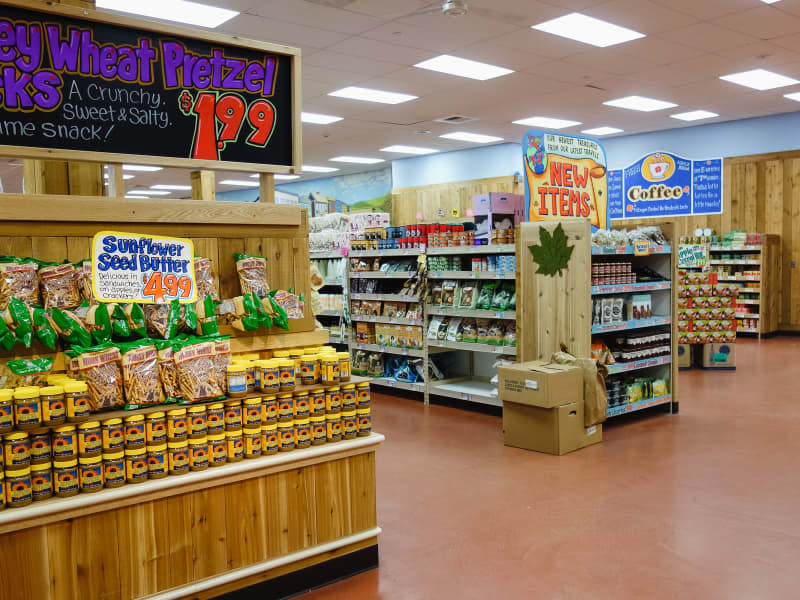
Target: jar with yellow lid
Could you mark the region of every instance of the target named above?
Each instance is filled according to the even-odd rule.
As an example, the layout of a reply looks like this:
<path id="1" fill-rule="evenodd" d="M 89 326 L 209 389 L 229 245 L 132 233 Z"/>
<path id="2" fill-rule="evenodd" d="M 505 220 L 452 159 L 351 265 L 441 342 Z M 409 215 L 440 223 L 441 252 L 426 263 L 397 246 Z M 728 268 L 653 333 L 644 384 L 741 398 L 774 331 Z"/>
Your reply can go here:
<path id="1" fill-rule="evenodd" d="M 44 500 L 53 496 L 53 481 L 52 466 L 50 462 L 44 463 L 32 464 L 30 468 L 32 498 L 34 502 Z"/>
<path id="2" fill-rule="evenodd" d="M 243 459 L 244 451 L 244 446 L 242 434 L 242 429 L 232 431 L 226 431 L 227 459 L 229 463 L 238 462 Z"/>
<path id="3" fill-rule="evenodd" d="M 40 400 L 38 387 L 27 386 L 14 389 L 14 411 L 17 430 L 31 430 L 41 427 L 42 420 Z"/>
<path id="4" fill-rule="evenodd" d="M 260 376 L 259 374 L 259 388 L 261 391 L 274 393 L 279 391 L 280 387 L 280 382 L 279 378 L 280 374 L 279 366 L 277 360 L 261 360 L 259 363 Z"/>
<path id="5" fill-rule="evenodd" d="M 167 410 L 166 420 L 167 418 L 167 437 L 168 441 L 185 441 L 188 437 L 188 432 L 187 413 L 185 408 Z"/>
<path id="6" fill-rule="evenodd" d="M 310 419 L 307 417 L 302 419 L 298 419 L 294 421 L 295 431 L 295 448 L 300 449 L 311 447 L 311 432 Z"/>
<path id="7" fill-rule="evenodd" d="M 208 434 L 208 442 L 209 464 L 211 467 L 223 465 L 227 463 L 227 448 L 225 434 L 223 431 L 222 433 Z"/>
<path id="8" fill-rule="evenodd" d="M 252 392 L 255 388 L 256 376 L 256 369 L 255 360 L 247 360 L 242 362 L 246 369 L 246 387 L 248 392 Z"/>
<path id="9" fill-rule="evenodd" d="M 91 408 L 87 383 L 80 381 L 70 381 L 64 380 L 62 384 L 64 391 L 66 407 L 67 421 L 71 423 L 81 423 L 86 421 L 90 418 Z"/>
<path id="10" fill-rule="evenodd" d="M 346 440 L 355 439 L 357 436 L 357 420 L 356 409 L 347 411 L 343 411 L 341 415 L 342 419 L 342 438 Z"/>
<path id="11" fill-rule="evenodd" d="M 240 400 L 229 400 L 224 403 L 225 409 L 225 425 L 226 431 L 229 431 L 241 429 L 242 425 L 242 404 Z"/>
<path id="12" fill-rule="evenodd" d="M 211 434 L 224 433 L 225 428 L 224 415 L 224 404 L 221 402 L 216 402 L 206 406 L 206 412 L 207 434 Z"/>
<path id="13" fill-rule="evenodd" d="M 5 491 L 4 475 L 4 471 L 0 471 L 0 511 L 6 508 Z"/>
<path id="14" fill-rule="evenodd" d="M 245 427 L 243 430 L 244 454 L 245 459 L 259 458 L 262 454 L 262 448 L 261 431 L 260 426 L 251 428 Z"/>
<path id="15" fill-rule="evenodd" d="M 276 350 L 274 351 L 273 352 L 273 359 L 286 359 L 290 357 L 290 354 L 289 350 Z"/>
<path id="16" fill-rule="evenodd" d="M 190 471 L 198 471 L 207 469 L 209 465 L 208 440 L 206 436 L 198 438 L 190 439 L 188 442 L 189 458 Z"/>
<path id="17" fill-rule="evenodd" d="M 30 441 L 28 433 L 22 432 L 16 432 L 7 434 L 3 437 L 3 448 L 4 464 L 6 469 L 18 469 L 30 466 Z"/>
<path id="18" fill-rule="evenodd" d="M 335 414 L 330 414 L 326 415 L 326 423 L 327 443 L 336 442 L 341 440 L 342 436 L 341 413 L 337 413 Z"/>
<path id="19" fill-rule="evenodd" d="M 159 479 L 167 476 L 168 472 L 167 447 L 167 443 L 161 443 L 146 446 L 147 453 L 148 475 L 148 479 L 152 480 Z"/>
<path id="20" fill-rule="evenodd" d="M 355 384 L 345 384 L 341 386 L 341 405 L 342 411 L 355 411 L 357 405 L 356 388 Z"/>
<path id="21" fill-rule="evenodd" d="M 196 439 L 207 436 L 208 430 L 206 406 L 202 405 L 197 406 L 192 406 L 187 409 L 188 418 L 189 436 L 190 439 Z"/>
<path id="22" fill-rule="evenodd" d="M 66 422 L 66 405 L 63 386 L 58 385 L 50 385 L 39 389 L 42 417 L 42 424 L 46 426 L 55 426 L 60 425 Z"/>
<path id="23" fill-rule="evenodd" d="M 121 450 L 103 454 L 103 472 L 106 488 L 116 488 L 125 484 L 125 470 L 124 451 Z"/>
<path id="24" fill-rule="evenodd" d="M 126 417 L 124 420 L 125 438 L 125 447 L 128 449 L 145 447 L 146 443 L 145 424 L 145 415 L 138 414 Z"/>
<path id="25" fill-rule="evenodd" d="M 145 432 L 147 444 L 154 444 L 156 445 L 166 443 L 167 439 L 167 429 L 166 416 L 164 412 L 160 411 L 146 415 Z"/>
<path id="26" fill-rule="evenodd" d="M 51 373 L 46 376 L 46 381 L 48 386 L 62 385 L 61 384 L 62 381 L 72 379 L 65 373 Z"/>
<path id="27" fill-rule="evenodd" d="M 54 461 L 53 466 L 53 475 L 54 493 L 56 497 L 64 498 L 78 495 L 79 489 L 78 462 L 76 459 L 61 461 Z"/>
<path id="28" fill-rule="evenodd" d="M 262 421 L 262 402 L 261 398 L 251 398 L 243 400 L 243 427 L 260 428 Z"/>
<path id="29" fill-rule="evenodd" d="M 341 392 L 340 387 L 336 386 L 326 389 L 326 414 L 338 414 L 341 410 Z"/>
<path id="30" fill-rule="evenodd" d="M 89 421 L 78 425 L 77 431 L 79 456 L 88 457 L 102 455 L 102 437 L 100 421 Z"/>
<path id="31" fill-rule="evenodd" d="M 309 392 L 310 412 L 310 416 L 324 416 L 326 413 L 326 393 L 324 388 L 317 388 L 319 389 L 314 389 Z"/>
<path id="32" fill-rule="evenodd" d="M 261 428 L 262 455 L 271 455 L 277 453 L 279 444 L 277 429 L 277 423 L 263 425 Z"/>
<path id="33" fill-rule="evenodd" d="M 296 391 L 293 396 L 294 400 L 294 413 L 293 415 L 295 419 L 305 419 L 310 417 L 310 403 L 309 392 L 305 391 Z"/>
<path id="34" fill-rule="evenodd" d="M 287 422 L 293 420 L 294 416 L 294 397 L 292 393 L 283 393 L 277 395 L 278 411 L 278 422 Z"/>
<path id="35" fill-rule="evenodd" d="M 371 408 L 357 408 L 358 427 L 358 431 L 357 435 L 360 437 L 365 437 L 371 434 L 372 419 L 371 418 Z"/>
<path id="36" fill-rule="evenodd" d="M 294 391 L 296 386 L 295 365 L 294 361 L 290 359 L 282 359 L 278 361 L 279 377 L 279 390 L 282 392 Z"/>
<path id="37" fill-rule="evenodd" d="M 323 354 L 327 354 L 334 353 L 334 355 L 337 351 L 335 347 L 330 345 L 327 345 L 320 347 L 318 353 Z"/>
<path id="38" fill-rule="evenodd" d="M 279 445 L 278 448 L 280 452 L 284 452 L 293 450 L 295 446 L 295 434 L 293 421 L 286 422 L 279 422 L 277 425 L 278 441 Z"/>
<path id="39" fill-rule="evenodd" d="M 356 384 L 357 396 L 357 408 L 365 408 L 370 406 L 371 402 L 370 383 L 368 382 L 364 382 Z"/>
<path id="40" fill-rule="evenodd" d="M 91 493 L 99 491 L 103 488 L 103 471 L 102 456 L 94 456 L 90 457 L 83 457 L 79 458 L 79 488 L 81 493 Z"/>
<path id="41" fill-rule="evenodd" d="M 301 383 L 305 385 L 312 385 L 318 383 L 319 379 L 319 368 L 317 355 L 313 354 L 304 354 L 300 361 L 300 367 L 299 371 Z"/>
<path id="42" fill-rule="evenodd" d="M 299 349 L 289 349 L 289 359 L 293 360 L 295 365 L 295 372 L 298 376 L 300 372 L 301 362 L 304 356 L 303 350 Z"/>
<path id="43" fill-rule="evenodd" d="M 327 435 L 326 420 L 325 413 L 321 415 L 315 415 L 310 417 L 311 437 L 311 442 L 313 446 L 325 444 L 327 440 Z"/>
<path id="44" fill-rule="evenodd" d="M 140 483 L 148 480 L 148 462 L 145 448 L 125 449 L 125 466 L 126 482 L 129 484 Z"/>
<path id="45" fill-rule="evenodd" d="M 233 397 L 241 397 L 246 396 L 248 392 L 247 385 L 247 375 L 248 369 L 246 365 L 242 363 L 234 363 L 226 366 L 227 374 L 228 396 Z"/>
<path id="46" fill-rule="evenodd" d="M 31 464 L 39 464 L 51 462 L 52 448 L 50 432 L 46 430 L 31 431 L 29 435 L 30 443 L 30 448 Z"/>
<path id="47" fill-rule="evenodd" d="M 339 363 L 339 381 L 344 382 L 349 381 L 351 376 L 351 357 L 349 352 L 338 352 L 337 355 Z"/>
<path id="48" fill-rule="evenodd" d="M 320 360 L 320 383 L 325 384 L 339 383 L 339 359 L 335 353 L 321 355 Z"/>
<path id="49" fill-rule="evenodd" d="M 168 442 L 168 469 L 170 475 L 177 475 L 189 472 L 189 463 L 188 440 L 181 440 L 183 441 Z"/>
<path id="50" fill-rule="evenodd" d="M 233 356 L 233 361 L 254 361 L 259 359 L 260 357 L 259 353 L 255 352 L 251 352 L 249 353 L 238 353 Z"/>
<path id="51" fill-rule="evenodd" d="M 76 425 L 65 425 L 55 428 L 52 432 L 51 444 L 53 459 L 62 461 L 77 458 L 77 450 Z"/>
<path id="52" fill-rule="evenodd" d="M 13 390 L 9 389 L 0 389 L 0 434 L 8 433 L 13 430 L 14 426 L 13 399 Z"/>
<path id="53" fill-rule="evenodd" d="M 102 452 L 116 452 L 124 449 L 125 445 L 125 429 L 121 418 L 113 418 L 104 420 L 101 424 Z"/>
<path id="54" fill-rule="evenodd" d="M 278 409 L 277 396 L 273 395 L 262 397 L 262 424 L 270 424 L 277 423 L 278 413 Z"/>
<path id="55" fill-rule="evenodd" d="M 31 485 L 31 475 L 30 468 L 26 466 L 11 470 L 5 470 L 5 496 L 8 508 L 28 506 L 33 501 Z"/>

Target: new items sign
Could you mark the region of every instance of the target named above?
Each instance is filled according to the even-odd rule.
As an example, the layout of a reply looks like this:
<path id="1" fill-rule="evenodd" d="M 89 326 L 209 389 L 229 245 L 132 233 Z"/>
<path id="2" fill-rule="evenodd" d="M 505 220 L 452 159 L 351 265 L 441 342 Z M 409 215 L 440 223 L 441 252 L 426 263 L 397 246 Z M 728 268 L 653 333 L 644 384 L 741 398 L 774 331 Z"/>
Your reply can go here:
<path id="1" fill-rule="evenodd" d="M 723 174 L 722 158 L 694 160 L 665 152 L 655 152 L 644 157 L 624 169 L 609 172 L 609 219 L 630 219 L 681 216 L 700 214 L 717 214 L 722 212 Z"/>
<path id="2" fill-rule="evenodd" d="M 0 145 L 88 152 L 94 155 L 80 157 L 102 160 L 102 153 L 123 154 L 129 160 L 168 156 L 176 166 L 201 166 L 195 161 L 223 161 L 253 165 L 293 165 L 294 102 L 293 95 L 293 55 L 260 50 L 271 45 L 256 42 L 240 45 L 231 37 L 231 44 L 221 43 L 221 35 L 205 41 L 203 32 L 180 34 L 158 32 L 159 26 L 141 23 L 142 29 L 120 25 L 121 20 L 89 10 L 90 20 L 73 17 L 75 11 L 42 4 L 42 11 L 6 5 L 0 0 Z"/>
<path id="3" fill-rule="evenodd" d="M 543 220 L 557 220 L 576 217 L 589 219 L 593 228 L 608 228 L 607 201 L 607 175 L 605 150 L 599 142 L 593 139 L 563 134 L 555 134 L 532 130 L 525 135 L 522 145 L 525 165 L 526 187 L 526 219 L 530 221 Z"/>
<path id="4" fill-rule="evenodd" d="M 101 231 L 94 236 L 92 248 L 92 284 L 95 297 L 102 302 L 166 303 L 176 299 L 184 303 L 193 302 L 196 297 L 196 287 L 193 263 L 193 243 L 189 239 L 161 237 L 111 231 Z"/>

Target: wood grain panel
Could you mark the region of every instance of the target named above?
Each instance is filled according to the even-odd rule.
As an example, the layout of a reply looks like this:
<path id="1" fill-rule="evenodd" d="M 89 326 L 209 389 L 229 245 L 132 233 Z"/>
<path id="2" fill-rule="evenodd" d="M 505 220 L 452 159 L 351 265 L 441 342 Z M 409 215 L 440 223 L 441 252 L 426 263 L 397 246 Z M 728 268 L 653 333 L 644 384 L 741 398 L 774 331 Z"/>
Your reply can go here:
<path id="1" fill-rule="evenodd" d="M 77 598 L 89 598 L 101 600 L 112 600 L 121 599 L 119 548 L 117 541 L 117 524 L 114 512 L 104 512 L 73 520 L 70 538 L 71 544 L 71 560 L 67 558 L 67 564 L 72 564 L 76 570 Z M 91 576 L 85 575 L 91 572 Z"/>
<path id="2" fill-rule="evenodd" d="M 50 599 L 55 600 L 71 600 L 78 597 L 78 574 L 73 561 L 72 546 L 73 542 L 72 533 L 72 521 L 57 522 L 40 528 L 46 530 L 48 559 L 50 576 Z"/>
<path id="3" fill-rule="evenodd" d="M 164 500 L 168 516 L 168 533 L 170 577 L 170 588 L 193 581 L 193 567 L 194 557 L 192 531 L 191 494 L 185 494 L 169 498 Z"/>
<path id="4" fill-rule="evenodd" d="M 218 238 L 218 254 L 216 258 L 219 277 L 219 290 L 222 298 L 231 298 L 241 295 L 239 281 L 234 258 L 235 253 L 245 253 L 245 242 L 244 238 Z"/>
<path id="5" fill-rule="evenodd" d="M 40 599 L 44 600 L 52 598 L 50 589 L 47 546 L 47 536 L 44 528 L 40 528 L 34 531 L 21 531 L 3 536 L 0 547 L 0 596 L 5 600 L 23 600 Z"/>
<path id="6" fill-rule="evenodd" d="M 116 515 L 119 552 L 121 596 L 126 600 L 155 593 L 171 586 L 169 536 L 163 534 L 169 531 L 169 522 L 170 516 L 166 501 L 141 503 L 114 511 Z"/>
<path id="7" fill-rule="evenodd" d="M 60 262 L 67 258 L 68 253 L 67 248 L 67 237 L 59 236 L 61 237 L 32 237 L 32 256 L 40 260 L 51 262 Z"/>
<path id="8" fill-rule="evenodd" d="M 225 491 L 223 487 L 217 487 L 192 493 L 190 497 L 191 530 L 193 553 L 193 579 L 197 580 L 226 571 L 228 562 L 225 505 Z"/>
<path id="9" fill-rule="evenodd" d="M 319 465 L 314 468 L 315 480 L 316 515 L 318 538 L 319 543 L 324 543 L 348 535 L 353 532 L 352 519 L 352 502 L 350 496 L 351 491 L 349 477 L 349 458 Z"/>
<path id="10" fill-rule="evenodd" d="M 233 569 L 263 561 L 268 558 L 268 545 L 266 489 L 266 478 L 258 478 L 225 486 L 225 502 L 226 530 L 228 542 L 228 568 Z"/>
<path id="11" fill-rule="evenodd" d="M 317 544 L 314 480 L 313 472 L 309 469 L 284 472 L 267 477 L 266 486 L 268 533 L 268 556 L 280 556 Z"/>
<path id="12" fill-rule="evenodd" d="M 375 458 L 375 451 L 348 458 L 351 508 L 353 532 L 363 531 L 377 526 L 376 503 Z"/>

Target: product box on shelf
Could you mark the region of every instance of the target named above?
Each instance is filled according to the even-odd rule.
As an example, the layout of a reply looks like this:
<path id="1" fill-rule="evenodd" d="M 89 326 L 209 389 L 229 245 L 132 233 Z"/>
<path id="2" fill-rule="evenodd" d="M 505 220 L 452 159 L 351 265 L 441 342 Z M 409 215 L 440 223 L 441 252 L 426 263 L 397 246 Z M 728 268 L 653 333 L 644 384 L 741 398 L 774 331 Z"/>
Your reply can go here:
<path id="1" fill-rule="evenodd" d="M 493 230 L 506 230 L 511 229 L 524 220 L 524 196 L 513 194 L 490 193 L 474 195 L 474 219 L 476 230 L 475 239 L 489 239 Z"/>
<path id="2" fill-rule="evenodd" d="M 677 353 L 678 359 L 677 364 L 678 368 L 691 368 L 692 364 L 691 350 L 692 346 L 689 344 L 681 343 L 683 344 L 678 344 Z"/>
<path id="3" fill-rule="evenodd" d="M 702 360 L 702 366 L 705 368 L 717 368 L 730 369 L 736 367 L 736 362 L 735 343 L 708 343 L 703 345 Z"/>

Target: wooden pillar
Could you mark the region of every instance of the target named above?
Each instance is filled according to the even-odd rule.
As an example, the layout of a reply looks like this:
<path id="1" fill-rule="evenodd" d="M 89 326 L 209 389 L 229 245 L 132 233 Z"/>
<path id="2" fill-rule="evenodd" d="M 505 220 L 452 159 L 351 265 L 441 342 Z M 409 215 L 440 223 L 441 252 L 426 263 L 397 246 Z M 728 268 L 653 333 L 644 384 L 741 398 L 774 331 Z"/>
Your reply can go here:
<path id="1" fill-rule="evenodd" d="M 44 161 L 29 159 L 23 159 L 23 192 L 26 194 L 44 194 L 44 175 L 43 173 Z"/>
<path id="2" fill-rule="evenodd" d="M 259 179 L 259 198 L 261 203 L 274 203 L 274 195 L 275 191 L 274 180 L 274 173 L 261 173 Z"/>
<path id="3" fill-rule="evenodd" d="M 55 3 L 57 3 L 85 8 L 90 8 L 95 9 L 95 0 L 55 0 Z"/>
<path id="4" fill-rule="evenodd" d="M 215 201 L 215 172 L 202 170 L 191 172 L 192 200 L 198 200 Z"/>
<path id="5" fill-rule="evenodd" d="M 122 164 L 109 164 L 107 172 L 108 176 L 106 190 L 106 195 L 110 197 L 123 197 L 125 194 L 125 187 L 123 177 L 123 173 Z"/>

